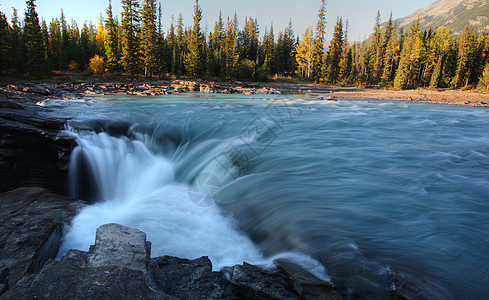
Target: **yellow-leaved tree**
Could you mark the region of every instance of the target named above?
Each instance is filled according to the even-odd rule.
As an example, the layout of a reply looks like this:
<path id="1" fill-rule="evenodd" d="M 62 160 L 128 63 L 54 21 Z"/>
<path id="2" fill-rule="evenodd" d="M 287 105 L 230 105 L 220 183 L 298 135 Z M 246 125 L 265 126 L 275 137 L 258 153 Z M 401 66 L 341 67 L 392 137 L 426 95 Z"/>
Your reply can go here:
<path id="1" fill-rule="evenodd" d="M 304 35 L 302 40 L 296 47 L 296 60 L 298 64 L 300 74 L 304 77 L 304 76 L 310 78 L 313 66 L 313 52 L 314 48 L 313 39 L 313 32 L 311 27 L 308 27 Z"/>

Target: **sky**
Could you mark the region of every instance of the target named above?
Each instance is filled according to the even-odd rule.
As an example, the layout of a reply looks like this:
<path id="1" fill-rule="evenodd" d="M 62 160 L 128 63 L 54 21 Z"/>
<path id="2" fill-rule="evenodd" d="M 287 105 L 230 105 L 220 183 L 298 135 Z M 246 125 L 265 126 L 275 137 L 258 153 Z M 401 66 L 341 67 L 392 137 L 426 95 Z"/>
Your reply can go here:
<path id="1" fill-rule="evenodd" d="M 321 0 L 200 0 L 199 2 L 203 10 L 203 17 L 202 28 L 212 31 L 220 10 L 224 18 L 228 16 L 232 17 L 236 11 L 241 29 L 244 22 L 245 17 L 257 17 L 261 35 L 273 23 L 275 34 L 284 29 L 291 19 L 295 35 L 302 36 L 308 26 L 315 26 L 317 19 L 317 15 Z M 418 9 L 427 7 L 436 0 L 328 0 L 327 9 L 327 39 L 331 38 L 337 17 L 342 17 L 349 22 L 349 41 L 363 41 L 373 30 L 377 11 L 381 10 L 381 21 L 387 21 L 392 11 L 394 19 L 406 16 Z M 74 19 L 80 28 L 86 20 L 97 24 L 101 15 L 106 18 L 105 12 L 108 5 L 108 0 L 36 0 L 38 14 L 48 22 L 54 17 L 59 17 L 62 8 L 68 21 Z M 186 25 L 190 26 L 192 22 L 193 6 L 196 0 L 159 0 L 162 6 L 163 14 L 163 25 L 166 30 L 170 26 L 172 14 L 177 19 L 181 12 Z M 26 5 L 24 0 L 0 0 L 0 11 L 5 12 L 9 21 L 12 14 L 12 6 L 17 9 L 20 17 L 23 18 Z M 120 15 L 122 10 L 120 0 L 112 0 L 114 14 Z"/>

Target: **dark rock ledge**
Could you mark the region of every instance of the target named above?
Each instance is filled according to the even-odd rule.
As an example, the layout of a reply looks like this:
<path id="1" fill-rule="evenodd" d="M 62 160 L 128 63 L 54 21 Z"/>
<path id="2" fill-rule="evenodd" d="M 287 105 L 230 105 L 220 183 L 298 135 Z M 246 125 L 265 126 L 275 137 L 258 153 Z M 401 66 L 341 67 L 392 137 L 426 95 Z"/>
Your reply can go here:
<path id="1" fill-rule="evenodd" d="M 69 158 L 73 147 L 75 143 L 74 138 L 62 132 L 67 119 L 54 118 L 49 115 L 49 109 L 29 103 L 21 103 L 0 97 L 0 193 L 22 186 L 30 186 L 43 187 L 59 194 L 66 195 Z"/>

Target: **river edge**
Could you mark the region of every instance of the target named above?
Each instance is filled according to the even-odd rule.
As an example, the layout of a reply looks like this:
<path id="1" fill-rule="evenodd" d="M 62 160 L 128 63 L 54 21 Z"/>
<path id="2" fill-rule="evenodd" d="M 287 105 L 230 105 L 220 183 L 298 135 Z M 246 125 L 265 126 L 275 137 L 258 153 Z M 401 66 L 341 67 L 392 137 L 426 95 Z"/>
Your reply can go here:
<path id="1" fill-rule="evenodd" d="M 63 82 L 48 80 L 44 81 L 8 82 L 0 82 L 0 96 L 22 102 L 38 103 L 48 99 L 56 99 L 73 100 L 82 99 L 94 95 L 123 95 L 152 96 L 178 94 L 192 92 L 227 94 L 300 94 L 316 96 L 321 100 L 358 99 L 364 99 L 388 101 L 403 101 L 475 107 L 489 107 L 489 94 L 474 90 L 468 91 L 445 89 L 434 90 L 428 89 L 404 90 L 397 91 L 378 88 L 368 88 L 315 84 L 305 84 L 274 82 L 219 82 L 200 80 L 143 81 L 88 81 L 78 80 Z"/>

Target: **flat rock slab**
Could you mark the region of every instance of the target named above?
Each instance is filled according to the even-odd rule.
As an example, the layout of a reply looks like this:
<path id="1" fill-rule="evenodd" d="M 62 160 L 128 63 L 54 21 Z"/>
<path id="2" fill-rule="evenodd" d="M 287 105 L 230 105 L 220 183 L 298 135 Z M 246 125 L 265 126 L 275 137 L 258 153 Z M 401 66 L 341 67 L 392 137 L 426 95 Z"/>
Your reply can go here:
<path id="1" fill-rule="evenodd" d="M 88 262 L 88 267 L 111 266 L 115 266 L 126 267 L 133 270 L 138 270 L 147 273 L 147 263 L 150 256 L 150 243 L 146 243 L 146 234 L 139 230 L 123 226 L 119 224 L 108 224 L 100 226 L 97 230 L 95 245 L 90 248 Z"/>
<path id="2" fill-rule="evenodd" d="M 0 218 L 2 226 L 0 228 L 0 266 L 4 266 L 1 271 L 3 275 L 8 269 L 8 284 L 11 286 L 28 274 L 38 272 L 46 261 L 56 256 L 62 238 L 63 224 L 69 223 L 72 218 L 86 203 L 74 199 L 53 194 L 43 188 L 18 188 L 18 189 L 0 194 Z M 0 283 L 6 283 L 5 276 L 1 275 L 4 282 Z"/>

